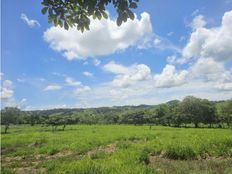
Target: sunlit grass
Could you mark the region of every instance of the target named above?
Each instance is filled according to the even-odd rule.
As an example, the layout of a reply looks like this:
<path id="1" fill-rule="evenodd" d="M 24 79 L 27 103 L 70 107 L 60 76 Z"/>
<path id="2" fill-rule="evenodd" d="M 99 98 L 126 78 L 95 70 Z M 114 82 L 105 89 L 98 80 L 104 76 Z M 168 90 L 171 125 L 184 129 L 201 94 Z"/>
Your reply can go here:
<path id="1" fill-rule="evenodd" d="M 173 171 L 172 173 L 183 173 L 183 167 L 187 170 L 197 173 L 203 173 L 208 171 L 218 171 L 213 167 L 218 165 L 225 166 L 219 170 L 229 174 L 232 170 L 230 163 L 232 160 L 232 130 L 228 129 L 214 129 L 176 128 L 153 126 L 151 130 L 148 126 L 110 125 L 77 125 L 67 126 L 66 131 L 60 131 L 52 132 L 51 127 L 29 126 L 12 126 L 8 134 L 2 134 L 1 138 L 2 158 L 2 169 L 3 173 L 10 173 L 16 171 L 17 168 L 25 166 L 31 162 L 35 162 L 35 168 L 42 169 L 39 173 L 68 173 L 89 174 L 128 173 L 163 173 Z M 116 149 L 104 151 L 104 146 L 112 145 Z M 11 159 L 10 164 L 6 159 Z M 170 164 L 168 167 L 164 164 Z M 20 160 L 16 159 L 21 156 Z M 100 146 L 102 150 L 98 150 Z M 192 163 L 194 167 L 190 167 Z M 203 160 L 203 163 L 198 162 Z M 40 160 L 39 156 L 42 156 Z"/>

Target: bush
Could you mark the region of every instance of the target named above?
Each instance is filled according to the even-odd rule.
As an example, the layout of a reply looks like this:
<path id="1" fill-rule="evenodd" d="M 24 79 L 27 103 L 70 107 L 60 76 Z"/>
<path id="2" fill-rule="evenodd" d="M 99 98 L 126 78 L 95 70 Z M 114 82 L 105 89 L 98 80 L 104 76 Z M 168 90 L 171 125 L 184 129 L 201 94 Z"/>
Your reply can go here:
<path id="1" fill-rule="evenodd" d="M 177 160 L 181 160 L 196 159 L 197 155 L 196 152 L 189 146 L 178 145 L 174 146 L 168 146 L 166 151 L 165 154 L 166 157 L 172 159 Z"/>

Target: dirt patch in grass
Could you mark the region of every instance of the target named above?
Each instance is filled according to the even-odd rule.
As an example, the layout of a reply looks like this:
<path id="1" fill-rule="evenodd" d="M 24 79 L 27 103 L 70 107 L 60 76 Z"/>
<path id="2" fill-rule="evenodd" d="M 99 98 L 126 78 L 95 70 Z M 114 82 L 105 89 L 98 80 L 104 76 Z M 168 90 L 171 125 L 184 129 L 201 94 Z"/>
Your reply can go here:
<path id="1" fill-rule="evenodd" d="M 2 156 L 1 162 L 4 167 L 13 169 L 16 174 L 32 174 L 46 172 L 46 169 L 41 167 L 42 162 L 49 160 L 53 160 L 63 158 L 69 158 L 73 160 L 77 160 L 80 159 L 85 156 L 88 156 L 92 158 L 99 158 L 104 156 L 105 155 L 112 154 L 116 149 L 116 143 L 112 144 L 109 144 L 105 146 L 99 146 L 98 148 L 91 150 L 86 153 L 81 155 L 71 151 L 63 151 L 56 153 L 52 155 L 46 154 L 38 154 L 27 156 L 26 156 L 6 157 Z"/>
<path id="2" fill-rule="evenodd" d="M 71 151 L 61 151 L 63 152 L 59 152 L 52 155 L 42 154 L 35 155 L 35 159 L 40 161 L 41 160 L 48 160 L 60 158 L 69 156 L 73 154 L 73 152 Z"/>
<path id="3" fill-rule="evenodd" d="M 232 162 L 232 158 L 218 157 L 209 157 L 205 159 L 187 160 L 176 160 L 170 159 L 160 156 L 150 156 L 149 159 L 149 165 L 160 173 L 170 173 L 175 174 L 180 173 L 184 174 L 195 173 L 201 173 L 222 174 L 228 174 L 232 172 L 232 165 L 231 167 Z"/>
<path id="4" fill-rule="evenodd" d="M 56 159 L 73 155 L 73 152 L 69 151 L 62 151 L 64 152 L 59 152 L 53 155 L 41 154 L 26 156 L 7 157 L 2 157 L 2 159 L 1 161 L 3 166 L 14 170 L 16 174 L 32 174 L 45 172 L 46 170 L 45 168 L 41 168 L 40 164 L 44 161 L 49 160 Z"/>
<path id="5" fill-rule="evenodd" d="M 109 154 L 113 154 L 111 153 L 115 152 L 116 148 L 116 143 L 111 143 L 113 144 L 109 144 L 105 146 L 100 146 L 97 148 L 87 152 L 87 155 L 90 156 L 100 153 Z"/>
<path id="6" fill-rule="evenodd" d="M 206 161 L 217 160 L 221 161 L 219 160 L 232 160 L 232 158 L 220 156 L 221 157 L 218 157 L 206 155 L 206 156 L 203 157 L 203 158 L 200 156 L 197 157 L 197 159 L 192 159 L 194 160 L 188 159 L 189 162 L 190 161 Z M 187 160 L 181 160 L 171 159 L 166 157 L 165 152 L 163 152 L 159 155 L 151 155 L 149 158 L 149 160 L 151 163 L 158 160 L 173 161 L 187 161 Z"/>
<path id="7" fill-rule="evenodd" d="M 8 148 L 1 148 L 1 155 L 3 155 L 14 152 L 16 151 L 16 147 L 10 147 Z"/>
<path id="8" fill-rule="evenodd" d="M 33 155 L 29 156 L 24 156 L 8 157 L 2 157 L 2 162 L 4 163 L 8 163 L 24 161 L 39 161 L 46 160 L 55 159 L 68 156 L 74 153 L 70 151 L 62 151 L 64 152 L 59 152 L 53 155 L 42 154 L 38 154 L 31 156 Z"/>
<path id="9" fill-rule="evenodd" d="M 155 154 L 151 155 L 150 156 L 150 160 L 155 159 L 160 159 L 171 160 L 176 161 L 187 160 L 191 161 L 192 159 L 192 161 L 196 160 L 194 161 L 207 160 L 226 160 L 229 159 L 227 160 L 231 159 L 232 161 L 232 157 L 218 156 L 210 156 L 209 154 L 205 153 L 200 155 L 196 155 L 196 157 L 195 158 L 191 158 L 191 155 L 190 157 L 185 159 L 177 158 L 176 159 L 169 156 L 171 155 L 167 154 L 169 153 L 165 151 L 161 151 L 161 152 L 154 155 Z"/>
<path id="10" fill-rule="evenodd" d="M 27 167 L 23 167 L 21 168 L 17 168 L 15 171 L 16 174 L 33 174 L 42 173 L 46 171 L 46 169 L 44 168 L 39 168 Z"/>

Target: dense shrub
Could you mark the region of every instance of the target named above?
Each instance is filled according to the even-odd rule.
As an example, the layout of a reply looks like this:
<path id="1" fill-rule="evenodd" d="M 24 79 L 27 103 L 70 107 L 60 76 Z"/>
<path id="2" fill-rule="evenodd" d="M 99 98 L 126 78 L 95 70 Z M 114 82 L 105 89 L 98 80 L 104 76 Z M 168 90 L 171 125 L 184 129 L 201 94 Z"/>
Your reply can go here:
<path id="1" fill-rule="evenodd" d="M 191 148 L 193 147 L 188 146 L 178 145 L 171 145 L 173 146 L 168 146 L 165 153 L 165 157 L 176 160 L 182 160 L 195 159 L 197 155 L 195 151 Z"/>

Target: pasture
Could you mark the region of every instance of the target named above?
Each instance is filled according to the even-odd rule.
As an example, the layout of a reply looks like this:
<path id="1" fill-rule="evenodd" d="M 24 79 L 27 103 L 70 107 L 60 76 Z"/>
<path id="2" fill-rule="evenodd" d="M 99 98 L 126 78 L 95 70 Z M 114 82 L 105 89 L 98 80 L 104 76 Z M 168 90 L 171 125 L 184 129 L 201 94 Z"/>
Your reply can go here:
<path id="1" fill-rule="evenodd" d="M 1 134 L 1 173 L 6 174 L 14 173 L 19 174 L 49 173 L 54 174 L 110 174 L 160 174 L 169 173 L 176 174 L 203 173 L 228 174 L 232 173 L 232 129 L 226 129 L 190 128 L 175 128 L 159 126 L 146 126 L 118 125 L 68 125 L 64 131 L 52 131 L 51 127 L 42 127 L 39 125 L 34 126 L 24 125 L 17 125 L 10 128 L 8 134 Z"/>

